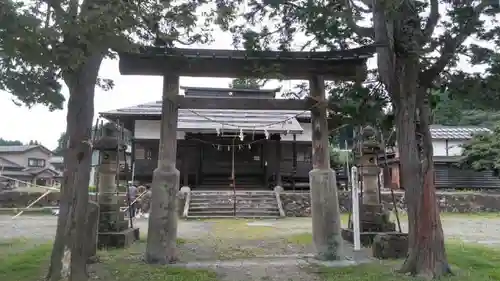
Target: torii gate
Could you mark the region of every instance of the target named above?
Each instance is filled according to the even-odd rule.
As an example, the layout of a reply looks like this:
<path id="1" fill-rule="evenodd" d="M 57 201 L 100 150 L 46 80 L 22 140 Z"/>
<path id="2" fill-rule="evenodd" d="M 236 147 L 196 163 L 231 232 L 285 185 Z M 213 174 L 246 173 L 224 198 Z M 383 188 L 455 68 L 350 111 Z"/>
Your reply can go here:
<path id="1" fill-rule="evenodd" d="M 363 81 L 366 75 L 366 61 L 375 51 L 374 45 L 355 49 L 325 52 L 294 52 L 218 50 L 200 49 L 175 49 L 159 47 L 142 47 L 138 53 L 120 53 L 120 72 L 124 75 L 152 75 L 163 76 L 163 92 L 162 115 L 158 166 L 153 172 L 152 201 L 152 208 L 149 223 L 164 226 L 159 233 L 148 232 L 148 238 L 158 243 L 148 243 L 148 245 L 159 245 L 161 241 L 168 241 L 169 245 L 148 250 L 151 255 L 146 257 L 150 262 L 167 263 L 175 260 L 177 229 L 176 198 L 179 187 L 180 174 L 176 167 L 176 157 L 177 141 L 176 136 L 179 108 L 200 109 L 238 109 L 311 110 L 313 128 L 312 139 L 312 156 L 313 169 L 310 173 L 310 188 L 312 212 L 313 239 L 318 259 L 333 260 L 342 258 L 342 250 L 341 225 L 335 172 L 330 168 L 327 115 L 327 105 L 325 95 L 324 80 L 350 80 Z M 211 98 L 179 96 L 179 76 L 203 77 L 300 79 L 309 81 L 311 95 L 305 100 L 265 99 L 212 97 Z M 167 217 L 159 217 L 156 207 L 168 211 Z"/>

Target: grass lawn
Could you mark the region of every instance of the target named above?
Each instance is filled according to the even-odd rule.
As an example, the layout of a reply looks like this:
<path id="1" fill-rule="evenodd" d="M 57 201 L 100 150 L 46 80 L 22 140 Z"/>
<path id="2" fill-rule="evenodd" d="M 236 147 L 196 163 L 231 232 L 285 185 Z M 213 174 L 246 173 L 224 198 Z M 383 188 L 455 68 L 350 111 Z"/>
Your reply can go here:
<path id="1" fill-rule="evenodd" d="M 91 275 L 90 280 L 105 281 L 135 281 L 139 280 L 144 281 L 216 281 L 216 274 L 209 270 L 195 270 L 178 268 L 174 268 L 163 266 L 153 266 L 147 265 L 139 260 L 127 260 L 120 254 L 120 250 L 99 253 L 102 258 L 101 262 L 90 267 L 89 271 Z M 0 255 L 0 280 L 11 281 L 33 281 L 40 280 L 46 274 L 52 243 L 37 246 L 17 254 L 8 256 L 4 255 Z M 0 243 L 0 252 L 7 248 L 15 248 L 17 245 L 6 242 Z"/>
<path id="2" fill-rule="evenodd" d="M 447 281 L 492 281 L 500 280 L 500 251 L 491 250 L 484 247 L 471 245 L 464 245 L 456 243 L 449 243 L 447 246 L 448 257 L 455 275 L 441 279 Z M 314 271 L 320 275 L 322 280 L 349 281 L 353 280 L 360 281 L 375 281 L 381 280 L 388 281 L 423 280 L 418 278 L 406 276 L 395 272 L 402 262 L 396 261 L 373 264 L 368 264 L 357 266 L 333 269 L 331 268 L 315 268 Z"/>
<path id="3" fill-rule="evenodd" d="M 500 250 L 490 249 L 481 245 L 465 244 L 455 241 L 447 242 L 447 252 L 454 276 L 448 277 L 441 280 L 449 281 L 500 281 Z M 411 277 L 396 273 L 396 271 L 403 261 L 382 261 L 379 263 L 375 263 L 349 267 L 337 268 L 313 267 L 312 270 L 321 276 L 321 279 L 327 281 L 331 280 L 340 281 L 377 281 L 381 280 L 386 281 L 415 280 L 421 279 Z M 302 245 L 312 243 L 312 238 L 311 234 L 305 233 L 288 237 L 287 242 L 293 244 L 298 244 Z"/>

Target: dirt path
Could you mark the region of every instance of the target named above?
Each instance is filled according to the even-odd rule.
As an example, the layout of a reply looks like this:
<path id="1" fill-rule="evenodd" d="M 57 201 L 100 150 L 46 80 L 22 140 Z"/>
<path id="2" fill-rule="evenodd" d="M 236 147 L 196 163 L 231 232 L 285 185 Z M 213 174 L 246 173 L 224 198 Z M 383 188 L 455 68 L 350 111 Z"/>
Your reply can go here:
<path id="1" fill-rule="evenodd" d="M 476 242 L 500 247 L 500 238 L 497 233 L 500 233 L 500 217 L 489 217 L 452 215 L 452 216 L 445 215 L 442 219 L 445 235 L 449 238 L 459 239 L 468 242 Z M 0 239 L 10 239 L 23 237 L 33 239 L 51 240 L 54 236 L 57 223 L 56 217 L 52 216 L 33 216 L 23 215 L 15 219 L 5 215 L 0 215 L 0 229 L 2 229 L 2 234 Z M 281 235 L 286 234 L 311 233 L 311 220 L 308 218 L 288 218 L 264 222 L 272 225 L 272 230 L 269 231 L 269 236 L 274 234 Z M 201 238 L 214 228 L 214 221 L 184 221 L 180 220 L 178 228 L 179 236 L 188 239 Z M 144 219 L 138 219 L 135 224 L 141 229 L 141 233 L 146 233 L 147 229 L 147 221 Z M 403 230 L 406 231 L 406 224 L 402 223 Z"/>

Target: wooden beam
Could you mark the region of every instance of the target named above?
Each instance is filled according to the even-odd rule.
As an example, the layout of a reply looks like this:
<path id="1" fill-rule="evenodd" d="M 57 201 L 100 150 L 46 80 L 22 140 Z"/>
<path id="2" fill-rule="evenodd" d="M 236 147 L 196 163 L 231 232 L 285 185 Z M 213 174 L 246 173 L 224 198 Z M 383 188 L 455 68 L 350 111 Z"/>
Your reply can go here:
<path id="1" fill-rule="evenodd" d="M 311 99 L 300 100 L 296 99 L 261 99 L 251 98 L 221 97 L 194 97 L 178 96 L 178 103 L 180 108 L 197 109 L 223 109 L 246 110 L 309 110 L 314 103 Z"/>

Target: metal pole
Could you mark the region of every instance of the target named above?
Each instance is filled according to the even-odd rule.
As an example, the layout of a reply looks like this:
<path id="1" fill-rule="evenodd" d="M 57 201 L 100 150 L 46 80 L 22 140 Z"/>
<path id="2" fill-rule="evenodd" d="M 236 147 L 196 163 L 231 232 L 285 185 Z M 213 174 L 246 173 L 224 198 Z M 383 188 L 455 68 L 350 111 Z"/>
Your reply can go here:
<path id="1" fill-rule="evenodd" d="M 233 137 L 232 142 L 232 148 L 231 146 L 232 154 L 232 170 L 231 174 L 233 189 L 233 214 L 236 218 L 236 195 L 235 176 L 235 162 L 234 145 L 234 141 L 235 139 Z"/>
<path id="2" fill-rule="evenodd" d="M 352 211 L 353 221 L 354 243 L 354 250 L 357 251 L 361 250 L 360 231 L 360 220 L 359 199 L 360 201 L 359 194 L 358 182 L 356 179 L 358 178 L 358 174 L 357 167 L 353 166 L 352 169 L 352 178 L 354 179 L 352 185 Z"/>
<path id="3" fill-rule="evenodd" d="M 51 193 L 52 191 L 53 190 L 49 190 L 47 191 L 37 199 L 27 206 L 25 209 L 29 209 L 30 208 L 38 202 L 47 195 Z M 14 219 L 21 215 L 24 211 L 24 210 L 20 212 L 19 213 L 12 217 L 12 219 Z"/>

